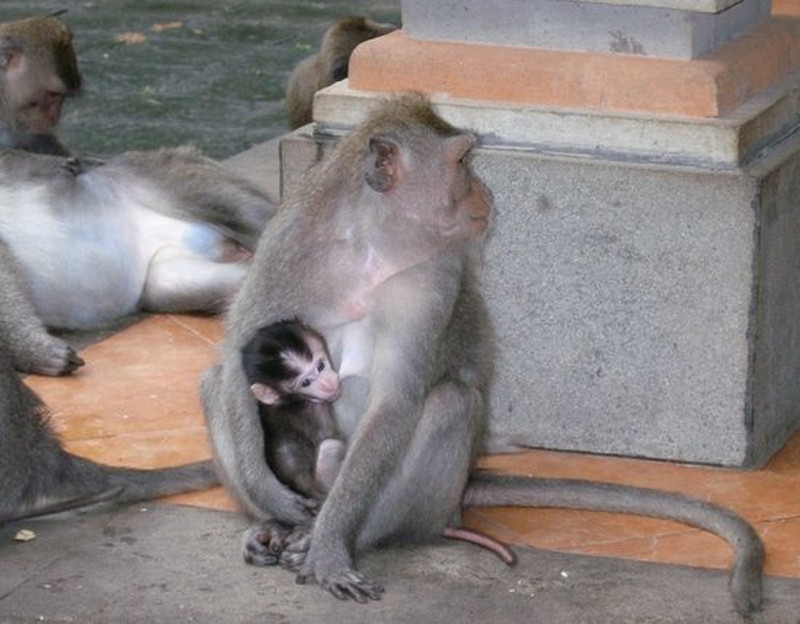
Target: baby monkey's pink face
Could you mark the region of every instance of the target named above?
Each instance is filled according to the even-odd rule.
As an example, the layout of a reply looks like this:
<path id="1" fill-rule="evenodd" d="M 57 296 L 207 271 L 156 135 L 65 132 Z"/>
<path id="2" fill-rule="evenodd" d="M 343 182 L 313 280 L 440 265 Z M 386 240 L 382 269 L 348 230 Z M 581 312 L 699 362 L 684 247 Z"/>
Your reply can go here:
<path id="1" fill-rule="evenodd" d="M 284 355 L 289 366 L 298 372 L 297 376 L 289 381 L 284 389 L 286 393 L 303 397 L 313 402 L 333 402 L 340 395 L 340 377 L 331 364 L 330 359 L 324 345 L 313 337 L 309 337 L 308 341 L 312 354 L 311 360 L 304 358 L 295 353 L 289 353 Z"/>

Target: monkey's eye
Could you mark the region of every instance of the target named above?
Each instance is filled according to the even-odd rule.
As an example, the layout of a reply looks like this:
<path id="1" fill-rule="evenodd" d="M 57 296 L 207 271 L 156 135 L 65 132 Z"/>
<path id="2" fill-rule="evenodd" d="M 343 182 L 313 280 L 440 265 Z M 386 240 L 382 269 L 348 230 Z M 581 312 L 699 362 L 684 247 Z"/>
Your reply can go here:
<path id="1" fill-rule="evenodd" d="M 318 372 L 322 372 L 325 368 L 325 364 L 324 361 L 319 361 L 317 365 L 317 370 Z"/>
<path id="2" fill-rule="evenodd" d="M 305 388 L 311 385 L 312 381 L 310 378 L 306 378 L 302 380 L 301 385 L 301 386 Z"/>

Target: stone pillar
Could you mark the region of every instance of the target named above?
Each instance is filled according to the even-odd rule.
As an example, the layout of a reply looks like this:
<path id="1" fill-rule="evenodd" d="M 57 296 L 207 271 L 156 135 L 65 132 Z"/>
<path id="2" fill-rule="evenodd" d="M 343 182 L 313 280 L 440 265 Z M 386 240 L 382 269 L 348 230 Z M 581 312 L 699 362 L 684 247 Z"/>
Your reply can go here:
<path id="1" fill-rule="evenodd" d="M 800 425 L 800 25 L 788 1 L 771 17 L 769 0 L 437 0 L 403 0 L 403 30 L 359 46 L 351 59 L 349 79 L 317 94 L 313 123 L 282 144 L 283 181 L 286 186 L 388 92 L 420 91 L 430 94 L 440 113 L 453 124 L 474 129 L 483 140 L 474 165 L 495 193 L 498 219 L 488 249 L 484 284 L 496 327 L 500 353 L 491 400 L 493 432 L 513 435 L 530 446 L 750 467 L 763 464 Z"/>

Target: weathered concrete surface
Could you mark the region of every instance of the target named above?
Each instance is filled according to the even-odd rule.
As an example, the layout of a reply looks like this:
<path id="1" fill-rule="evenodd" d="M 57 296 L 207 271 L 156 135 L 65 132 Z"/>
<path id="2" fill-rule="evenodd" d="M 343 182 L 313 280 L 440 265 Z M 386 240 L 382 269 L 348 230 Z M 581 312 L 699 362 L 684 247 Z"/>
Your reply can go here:
<path id="1" fill-rule="evenodd" d="M 496 381 L 491 394 L 492 430 L 535 447 L 751 467 L 763 464 L 800 424 L 800 330 L 793 319 L 800 318 L 796 284 L 800 283 L 800 209 L 796 155 L 800 146 L 796 108 L 767 106 L 752 120 L 730 130 L 742 140 L 753 140 L 753 149 L 726 162 L 698 166 L 643 163 L 635 155 L 543 152 L 536 146 L 488 138 L 489 147 L 477 151 L 474 167 L 494 191 L 497 208 L 496 227 L 488 246 L 484 286 L 500 345 Z M 336 103 L 328 108 L 328 92 L 318 93 L 319 123 L 294 133 L 282 144 L 283 188 L 291 186 L 302 171 L 330 150 L 335 139 L 366 110 L 356 94 L 347 108 L 345 94 L 336 90 Z M 464 126 L 457 114 L 475 105 L 436 97 L 444 117 Z M 554 111 L 552 120 L 568 146 L 571 130 Z M 642 120 L 644 134 L 649 123 L 658 129 L 661 119 Z M 776 128 L 757 139 L 754 129 Z M 505 118 L 507 110 L 499 107 L 496 117 Z"/>
<path id="2" fill-rule="evenodd" d="M 231 514 L 155 504 L 118 510 L 106 510 L 24 523 L 38 535 L 33 542 L 12 542 L 13 528 L 0 529 L 0 623 L 68 622 L 95 624 L 196 622 L 203 623 L 348 623 L 483 622 L 569 624 L 605 624 L 612 622 L 659 624 L 734 624 L 740 621 L 731 606 L 724 572 L 560 554 L 517 548 L 521 561 L 511 570 L 488 553 L 460 543 L 383 550 L 364 557 L 360 569 L 386 586 L 383 600 L 367 605 L 338 601 L 315 586 L 296 585 L 293 575 L 277 568 L 261 569 L 245 565 L 239 555 L 239 537 L 245 521 Z M 797 624 L 800 607 L 800 580 L 769 578 L 766 585 L 767 606 L 761 621 L 767 624 Z"/>
<path id="3" fill-rule="evenodd" d="M 697 2 L 694 7 L 676 7 L 673 2 L 652 6 L 650 2 L 629 1 L 612 4 L 581 1 L 564 2 L 560 0 L 495 0 L 490 3 L 483 0 L 402 0 L 403 28 L 412 37 L 422 39 L 445 40 L 582 51 L 632 54 L 646 56 L 692 59 L 698 57 L 768 18 L 770 10 L 770 0 L 743 0 L 718 11 L 703 10 Z"/>

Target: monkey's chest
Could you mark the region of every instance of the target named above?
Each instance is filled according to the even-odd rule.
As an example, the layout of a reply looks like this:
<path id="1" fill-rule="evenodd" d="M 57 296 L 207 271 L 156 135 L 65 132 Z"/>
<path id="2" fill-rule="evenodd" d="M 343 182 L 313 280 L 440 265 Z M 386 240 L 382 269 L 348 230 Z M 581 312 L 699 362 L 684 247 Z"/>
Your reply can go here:
<path id="1" fill-rule="evenodd" d="M 344 379 L 348 377 L 367 377 L 372 363 L 374 343 L 371 319 L 366 317 L 358 321 L 345 324 L 331 331 L 327 337 L 334 363 L 338 371 L 340 378 Z"/>

